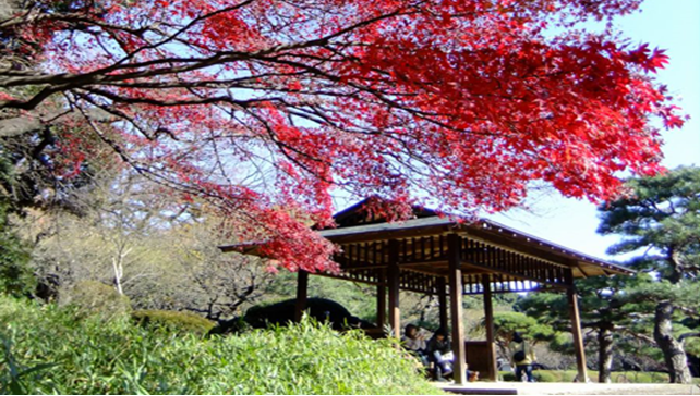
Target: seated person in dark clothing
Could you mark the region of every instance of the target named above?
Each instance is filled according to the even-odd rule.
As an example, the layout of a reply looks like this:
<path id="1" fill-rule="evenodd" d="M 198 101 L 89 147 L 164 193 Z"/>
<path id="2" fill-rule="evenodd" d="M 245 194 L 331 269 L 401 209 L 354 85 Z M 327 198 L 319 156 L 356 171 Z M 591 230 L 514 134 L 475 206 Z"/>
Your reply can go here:
<path id="1" fill-rule="evenodd" d="M 450 342 L 444 329 L 438 329 L 429 342 L 427 347 L 429 359 L 435 363 L 435 373 L 436 379 L 441 379 L 442 377 L 452 373 L 452 366 L 454 358 L 454 355 L 452 351 Z"/>

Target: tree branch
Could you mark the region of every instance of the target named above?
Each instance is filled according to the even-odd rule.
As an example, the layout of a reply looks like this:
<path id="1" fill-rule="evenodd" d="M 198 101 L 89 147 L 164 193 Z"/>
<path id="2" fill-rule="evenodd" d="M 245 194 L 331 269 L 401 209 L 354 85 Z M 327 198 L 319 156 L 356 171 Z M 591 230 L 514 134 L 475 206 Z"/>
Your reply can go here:
<path id="1" fill-rule="evenodd" d="M 686 339 L 684 338 L 695 337 L 700 337 L 700 332 L 693 332 L 691 333 L 686 333 L 682 334 L 678 337 L 678 341 L 682 342 Z"/>

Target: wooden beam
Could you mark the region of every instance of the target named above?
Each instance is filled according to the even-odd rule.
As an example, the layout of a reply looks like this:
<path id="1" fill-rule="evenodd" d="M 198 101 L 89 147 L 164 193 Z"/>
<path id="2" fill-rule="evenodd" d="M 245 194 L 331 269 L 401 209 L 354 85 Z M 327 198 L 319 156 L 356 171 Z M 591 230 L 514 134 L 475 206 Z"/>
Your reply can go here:
<path id="1" fill-rule="evenodd" d="M 484 271 L 480 272 L 483 273 L 496 274 L 503 275 L 513 277 L 523 281 L 528 281 L 536 283 L 544 283 L 553 285 L 557 285 L 557 283 L 551 283 L 532 277 L 530 277 L 522 273 L 490 268 L 476 264 L 470 261 L 463 262 L 463 267 L 465 267 L 465 273 L 481 273 L 479 272 L 473 272 L 469 269 L 476 268 Z"/>
<path id="2" fill-rule="evenodd" d="M 344 255 L 346 252 L 334 256 L 334 261 L 341 265 L 340 266 L 341 270 L 347 271 L 351 270 L 374 269 L 379 269 L 384 268 L 387 266 L 382 263 L 375 263 L 363 260 L 356 259 L 352 259 L 349 257 Z M 350 247 L 353 245 L 347 245 Z"/>
<path id="3" fill-rule="evenodd" d="M 456 234 L 450 234 L 447 236 L 449 271 L 449 277 L 451 318 L 451 325 L 452 345 L 455 356 L 454 379 L 456 384 L 466 384 L 467 380 L 466 373 L 467 367 L 466 362 L 464 336 L 462 318 L 462 286 L 461 263 L 461 237 Z"/>
<path id="4" fill-rule="evenodd" d="M 334 243 L 339 244 L 366 242 L 385 240 L 392 238 L 407 238 L 421 236 L 437 236 L 446 234 L 455 228 L 452 222 L 448 224 L 442 224 L 412 227 L 413 226 L 399 227 L 393 227 L 389 230 L 372 231 L 364 232 L 349 232 L 348 234 L 330 235 L 325 235 L 321 232 L 322 236 Z M 351 226 L 347 228 L 351 231 Z"/>
<path id="5" fill-rule="evenodd" d="M 357 283 L 372 285 L 378 285 L 382 284 L 382 282 L 370 280 L 364 280 L 357 278 L 353 277 L 353 273 L 349 272 L 341 273 L 340 275 L 336 275 L 327 273 L 320 272 L 316 272 L 313 276 L 323 276 L 331 278 L 349 281 Z"/>
<path id="6" fill-rule="evenodd" d="M 400 287 L 399 280 L 400 270 L 398 265 L 399 255 L 399 241 L 395 239 L 388 240 L 388 259 L 387 278 L 389 306 L 389 324 L 394 333 L 397 338 L 400 337 L 400 314 L 399 301 Z"/>
<path id="7" fill-rule="evenodd" d="M 574 285 L 567 288 L 567 293 L 573 338 L 577 361 L 578 375 L 579 382 L 588 382 L 586 359 L 583 341 L 581 326 L 578 303 L 578 299 Z"/>
<path id="8" fill-rule="evenodd" d="M 439 312 L 439 327 L 446 331 L 448 327 L 448 317 L 447 313 L 448 309 L 447 302 L 447 294 L 446 279 L 443 277 L 438 277 L 437 282 L 437 292 Z"/>
<path id="9" fill-rule="evenodd" d="M 297 297 L 295 307 L 294 318 L 296 322 L 301 321 L 303 312 L 306 308 L 307 293 L 308 283 L 308 272 L 304 271 L 300 269 L 297 274 Z"/>
<path id="10" fill-rule="evenodd" d="M 562 249 L 555 249 L 541 243 L 541 241 L 534 237 L 527 237 L 522 235 L 514 236 L 509 232 L 500 232 L 467 226 L 467 230 L 469 235 L 481 240 L 494 247 L 499 247 L 509 251 L 515 252 L 562 265 L 568 266 L 568 262 L 572 255 Z"/>
<path id="11" fill-rule="evenodd" d="M 376 306 L 377 310 L 376 319 L 376 323 L 378 328 L 383 331 L 385 326 L 386 320 L 387 296 L 386 286 L 382 285 L 378 285 L 376 290 L 376 299 L 377 297 Z"/>
<path id="12" fill-rule="evenodd" d="M 498 375 L 496 357 L 495 330 L 494 325 L 493 308 L 491 282 L 490 277 L 486 276 L 481 278 L 484 292 L 483 296 L 486 333 L 486 339 L 488 350 L 488 354 L 487 358 L 489 370 L 488 376 L 485 378 L 495 382 L 498 380 Z"/>

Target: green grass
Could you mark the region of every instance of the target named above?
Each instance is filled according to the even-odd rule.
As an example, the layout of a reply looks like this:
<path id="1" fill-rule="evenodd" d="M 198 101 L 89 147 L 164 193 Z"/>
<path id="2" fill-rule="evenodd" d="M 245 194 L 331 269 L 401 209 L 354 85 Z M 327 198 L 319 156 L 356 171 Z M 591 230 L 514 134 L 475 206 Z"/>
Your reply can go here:
<path id="1" fill-rule="evenodd" d="M 660 372 L 649 372 L 628 371 L 624 372 L 613 372 L 611 376 L 613 383 L 629 382 L 630 383 L 668 383 L 668 374 Z M 533 373 L 537 382 L 573 382 L 577 375 L 577 370 L 561 370 L 557 371 L 551 370 L 535 370 Z M 513 372 L 502 371 L 498 373 L 504 381 L 515 381 L 515 376 Z M 588 370 L 588 376 L 592 382 L 597 382 L 599 373 L 596 371 Z M 700 379 L 694 379 L 693 383 L 700 383 Z"/>
<path id="2" fill-rule="evenodd" d="M 35 305 L 30 302 L 0 297 L 0 336 L 4 342 L 4 354 L 0 361 L 0 393 L 63 394 L 368 394 L 435 394 L 439 391 L 414 370 L 416 362 L 403 356 L 390 340 L 371 341 L 358 332 L 338 333 L 325 326 L 308 321 L 288 327 L 254 331 L 227 337 L 205 337 L 190 333 L 177 333 L 162 327 L 145 327 L 132 323 L 128 316 L 106 320 L 100 314 L 87 317 L 74 309 Z"/>

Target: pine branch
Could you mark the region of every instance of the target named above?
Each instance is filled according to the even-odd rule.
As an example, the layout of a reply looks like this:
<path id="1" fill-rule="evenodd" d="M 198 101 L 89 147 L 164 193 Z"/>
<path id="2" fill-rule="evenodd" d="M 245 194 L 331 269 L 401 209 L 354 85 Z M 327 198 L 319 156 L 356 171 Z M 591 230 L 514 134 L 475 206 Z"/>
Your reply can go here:
<path id="1" fill-rule="evenodd" d="M 700 337 L 700 332 L 695 332 L 693 333 L 687 333 L 681 334 L 678 338 L 679 341 L 682 342 L 686 339 L 684 338 L 695 337 Z"/>
<path id="2" fill-rule="evenodd" d="M 649 343 L 655 346 L 656 342 L 653 337 L 650 336 L 642 333 L 638 333 L 630 330 L 625 330 L 625 333 L 630 335 L 636 338 Z"/>

